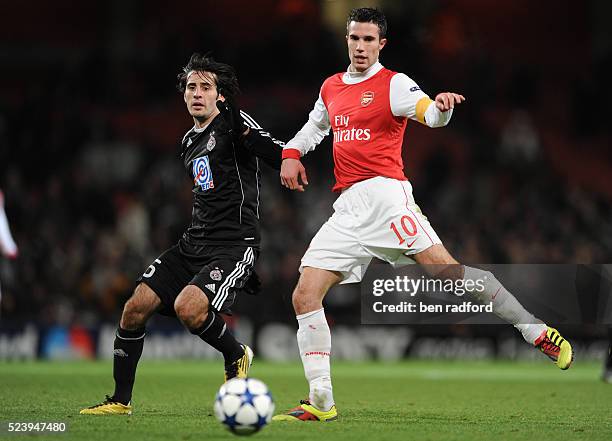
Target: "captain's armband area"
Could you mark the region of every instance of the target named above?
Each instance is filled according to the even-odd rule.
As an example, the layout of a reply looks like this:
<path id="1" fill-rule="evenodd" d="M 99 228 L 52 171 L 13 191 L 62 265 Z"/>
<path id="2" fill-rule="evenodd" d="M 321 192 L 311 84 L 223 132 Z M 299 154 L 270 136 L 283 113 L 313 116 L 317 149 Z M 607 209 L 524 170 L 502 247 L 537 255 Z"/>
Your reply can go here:
<path id="1" fill-rule="evenodd" d="M 429 98 L 430 97 L 425 96 L 418 101 L 416 105 L 416 118 L 420 123 L 425 124 L 426 124 L 425 117 L 425 113 L 427 110 L 429 106 L 434 101 Z"/>

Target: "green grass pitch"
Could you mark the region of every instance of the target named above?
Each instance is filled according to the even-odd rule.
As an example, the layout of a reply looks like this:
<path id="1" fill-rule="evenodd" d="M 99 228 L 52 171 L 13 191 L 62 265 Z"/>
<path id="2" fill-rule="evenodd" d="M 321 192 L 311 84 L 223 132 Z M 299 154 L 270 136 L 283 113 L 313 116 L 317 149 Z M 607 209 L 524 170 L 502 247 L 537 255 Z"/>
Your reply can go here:
<path id="1" fill-rule="evenodd" d="M 333 367 L 335 395 L 340 413 L 339 421 L 327 423 L 273 423 L 255 435 L 253 439 L 270 440 L 471 440 L 612 440 L 612 386 L 600 382 L 600 364 L 577 364 L 564 373 L 550 363 L 529 363 L 442 361 L 408 361 L 400 363 L 335 363 Z M 112 362 L 0 362 L 0 437 L 13 439 L 94 440 L 201 440 L 234 439 L 234 435 L 225 430 L 212 415 L 213 398 L 222 379 L 221 362 L 199 361 L 159 361 L 141 360 L 136 382 L 134 398 L 134 416 L 80 416 L 79 409 L 102 400 L 105 393 L 112 393 Z M 299 363 L 273 364 L 256 360 L 251 373 L 269 384 L 279 411 L 291 407 L 306 396 L 306 384 Z M 68 424 L 68 433 L 39 435 L 7 434 L 8 421 L 62 421 Z"/>

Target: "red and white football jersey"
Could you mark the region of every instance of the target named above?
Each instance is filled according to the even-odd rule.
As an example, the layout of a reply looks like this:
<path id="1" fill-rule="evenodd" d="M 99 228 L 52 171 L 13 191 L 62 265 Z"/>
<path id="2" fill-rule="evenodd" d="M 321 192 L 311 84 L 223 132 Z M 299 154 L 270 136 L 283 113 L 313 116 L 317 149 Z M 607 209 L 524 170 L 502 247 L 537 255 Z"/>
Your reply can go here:
<path id="1" fill-rule="evenodd" d="M 378 176 L 405 180 L 401 150 L 407 119 L 412 119 L 432 127 L 447 125 L 453 111 L 440 112 L 430 98 L 408 76 L 386 69 L 378 61 L 364 72 L 346 72 L 333 75 L 323 82 L 318 100 L 309 115 L 309 120 L 284 149 L 283 158 L 299 158 L 316 147 L 332 128 L 334 138 L 333 149 L 336 183 L 332 190 L 341 191 L 356 183 Z"/>
<path id="2" fill-rule="evenodd" d="M 383 68 L 375 75 L 365 81 L 355 84 L 345 84 L 342 79 L 343 74 L 336 74 L 325 81 L 321 89 L 321 97 L 328 112 L 330 124 L 334 135 L 333 150 L 336 183 L 333 190 L 338 191 L 355 183 L 378 176 L 388 177 L 405 181 L 401 151 L 404 132 L 407 121 L 405 117 L 395 116 L 391 112 L 389 91 L 391 78 L 396 73 Z"/>

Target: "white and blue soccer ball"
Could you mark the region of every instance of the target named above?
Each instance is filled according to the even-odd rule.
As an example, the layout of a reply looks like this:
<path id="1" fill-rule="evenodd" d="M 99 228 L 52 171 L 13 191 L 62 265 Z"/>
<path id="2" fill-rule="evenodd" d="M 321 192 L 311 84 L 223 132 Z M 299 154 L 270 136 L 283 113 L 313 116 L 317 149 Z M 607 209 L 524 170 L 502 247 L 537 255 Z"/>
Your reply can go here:
<path id="1" fill-rule="evenodd" d="M 275 407 L 273 399 L 268 388 L 262 381 L 252 378 L 234 378 L 222 385 L 217 394 L 214 405 L 214 412 L 217 419 L 231 431 L 238 435 L 248 435 L 258 431 L 271 421 Z"/>

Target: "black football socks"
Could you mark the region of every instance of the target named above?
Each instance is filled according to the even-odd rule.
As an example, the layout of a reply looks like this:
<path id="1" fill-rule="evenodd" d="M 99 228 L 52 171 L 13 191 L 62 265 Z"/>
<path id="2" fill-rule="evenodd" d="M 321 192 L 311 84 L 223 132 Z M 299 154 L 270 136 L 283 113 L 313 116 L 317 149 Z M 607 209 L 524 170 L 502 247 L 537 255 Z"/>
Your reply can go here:
<path id="1" fill-rule="evenodd" d="M 142 353 L 143 349 L 145 333 L 145 328 L 141 328 L 133 331 L 123 329 L 118 327 L 114 344 L 114 355 L 113 374 L 115 382 L 115 391 L 111 400 L 127 405 L 131 399 L 137 365 Z"/>
<path id="2" fill-rule="evenodd" d="M 605 366 L 607 370 L 612 370 L 612 327 L 608 327 L 608 336 L 609 342 L 608 355 L 607 357 Z"/>
<path id="3" fill-rule="evenodd" d="M 243 356 L 244 352 L 243 348 L 230 331 L 221 315 L 210 310 L 203 324 L 198 329 L 190 330 L 191 333 L 198 336 L 204 341 L 222 353 L 224 357 L 227 366 Z"/>

